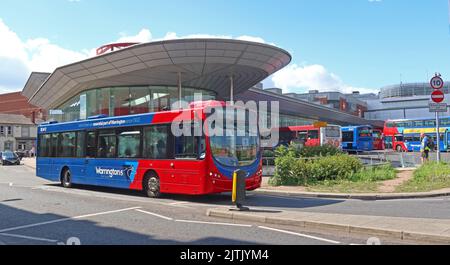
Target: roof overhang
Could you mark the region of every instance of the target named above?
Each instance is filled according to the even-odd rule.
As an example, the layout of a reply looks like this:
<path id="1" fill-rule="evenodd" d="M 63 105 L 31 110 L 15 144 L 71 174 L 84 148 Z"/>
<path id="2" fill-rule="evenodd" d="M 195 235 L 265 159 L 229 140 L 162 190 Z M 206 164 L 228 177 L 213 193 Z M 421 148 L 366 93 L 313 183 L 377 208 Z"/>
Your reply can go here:
<path id="1" fill-rule="evenodd" d="M 217 92 L 219 98 L 227 99 L 230 94 L 230 76 L 233 76 L 234 84 L 234 93 L 238 94 L 250 88 L 290 63 L 291 55 L 284 50 L 270 45 L 238 40 L 212 39 L 180 39 L 141 44 L 57 68 L 40 86 L 34 85 L 24 89 L 24 94 L 29 98 L 29 102 L 46 109 L 54 108 L 83 91 L 95 88 L 117 86 L 158 85 L 177 86 L 179 73 L 181 76 L 182 86 L 208 89 Z"/>
<path id="2" fill-rule="evenodd" d="M 22 95 L 28 98 L 30 98 L 45 81 L 50 75 L 50 73 L 34 72 L 33 72 L 28 79 L 23 90 L 22 91 Z"/>

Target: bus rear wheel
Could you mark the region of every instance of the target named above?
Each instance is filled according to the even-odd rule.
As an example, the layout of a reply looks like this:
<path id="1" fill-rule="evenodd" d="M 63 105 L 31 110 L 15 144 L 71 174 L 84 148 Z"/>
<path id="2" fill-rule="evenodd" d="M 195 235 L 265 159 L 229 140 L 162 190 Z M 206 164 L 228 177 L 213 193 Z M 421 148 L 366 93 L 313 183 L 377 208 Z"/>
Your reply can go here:
<path id="1" fill-rule="evenodd" d="M 399 144 L 396 148 L 397 153 L 398 152 L 402 152 L 403 150 L 401 146 Z"/>
<path id="2" fill-rule="evenodd" d="M 146 196 L 152 198 L 157 198 L 161 197 L 160 186 L 160 180 L 156 173 L 154 172 L 149 172 L 144 176 L 143 190 Z"/>
<path id="3" fill-rule="evenodd" d="M 67 170 L 64 170 L 63 175 L 62 173 L 61 183 L 64 188 L 72 188 L 73 186 L 71 177 L 71 173 L 69 169 L 65 169 Z"/>

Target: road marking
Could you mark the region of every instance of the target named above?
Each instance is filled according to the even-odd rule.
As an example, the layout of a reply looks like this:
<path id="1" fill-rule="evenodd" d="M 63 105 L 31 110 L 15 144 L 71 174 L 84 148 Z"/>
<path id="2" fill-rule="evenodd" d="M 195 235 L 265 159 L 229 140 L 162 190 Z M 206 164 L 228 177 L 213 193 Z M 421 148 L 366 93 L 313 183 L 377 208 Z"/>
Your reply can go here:
<path id="1" fill-rule="evenodd" d="M 71 218 L 74 219 L 82 219 L 84 218 L 96 216 L 109 214 L 121 212 L 127 211 L 140 209 L 142 207 L 132 207 L 123 209 L 109 211 L 103 212 L 90 214 L 84 215 L 73 217 Z"/>
<path id="2" fill-rule="evenodd" d="M 181 202 L 177 202 L 169 203 L 169 205 L 176 205 L 187 204 L 190 202 L 182 201 Z"/>
<path id="3" fill-rule="evenodd" d="M 136 211 L 150 215 L 161 218 L 167 220 L 171 221 L 174 219 L 169 217 L 168 217 L 154 213 L 138 209 L 134 210 Z"/>
<path id="4" fill-rule="evenodd" d="M 58 219 L 44 222 L 37 223 L 26 225 L 14 227 L 3 229 L 0 230 L 0 234 L 1 233 L 18 230 L 28 228 L 39 226 L 56 223 L 63 222 L 76 219 L 81 219 L 89 217 L 97 216 L 115 213 L 133 210 L 141 208 L 142 207 L 130 207 L 132 208 L 127 208 L 123 209 L 104 212 L 89 214 L 72 217 Z"/>
<path id="5" fill-rule="evenodd" d="M 192 209 L 193 208 L 185 205 L 171 205 L 170 203 L 166 203 L 153 200 L 149 198 L 145 199 L 136 199 L 140 197 L 132 195 L 123 195 L 110 193 L 111 195 L 104 194 L 98 191 L 87 190 L 79 189 L 66 189 L 54 187 L 38 186 L 31 189 L 42 190 L 52 192 L 63 193 L 73 195 L 86 197 L 87 196 L 92 196 L 98 198 L 109 199 L 132 202 L 145 203 L 168 206 L 183 208 L 188 208 Z"/>
<path id="6" fill-rule="evenodd" d="M 41 241 L 45 242 L 56 243 L 59 241 L 57 240 L 49 239 L 45 238 L 35 237 L 21 235 L 13 234 L 4 233 L 0 233 L 0 236 L 12 237 L 17 238 L 25 239 L 37 241 Z"/>
<path id="7" fill-rule="evenodd" d="M 196 221 L 194 220 L 175 220 L 175 222 L 190 223 L 202 224 L 217 225 L 228 226 L 245 227 L 252 227 L 252 225 L 240 224 L 227 223 L 213 222 Z"/>
<path id="8" fill-rule="evenodd" d="M 278 229 L 262 226 L 258 226 L 258 228 L 262 228 L 261 229 L 273 231 L 287 234 L 294 235 L 302 237 L 316 240 L 334 244 L 341 244 L 341 242 L 327 239 L 318 237 L 294 232 Z"/>

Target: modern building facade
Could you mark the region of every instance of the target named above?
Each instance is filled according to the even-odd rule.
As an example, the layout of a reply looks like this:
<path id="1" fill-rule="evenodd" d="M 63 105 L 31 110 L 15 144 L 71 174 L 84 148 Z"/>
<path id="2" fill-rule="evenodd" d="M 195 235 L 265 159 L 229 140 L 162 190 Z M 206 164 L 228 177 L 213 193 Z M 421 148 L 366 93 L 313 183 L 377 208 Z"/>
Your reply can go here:
<path id="1" fill-rule="evenodd" d="M 350 114 L 297 99 L 263 90 L 260 82 L 272 74 L 289 64 L 291 60 L 290 54 L 282 49 L 269 45 L 239 40 L 209 39 L 180 39 L 139 44 L 57 68 L 52 74 L 33 73 L 22 93 L 28 98 L 30 103 L 48 110 L 51 118 L 60 121 L 72 121 L 99 115 L 117 116 L 167 110 L 180 99 L 188 103 L 195 100 L 194 95 L 201 95 L 203 100 L 213 100 L 272 101 L 280 101 L 280 122 L 282 126 L 310 124 L 317 120 L 321 120 L 336 124 L 368 124 L 367 120 Z"/>
<path id="2" fill-rule="evenodd" d="M 429 112 L 430 96 L 433 90 L 429 83 L 403 83 L 401 84 L 388 86 L 381 88 L 379 98 L 366 100 L 368 108 L 365 114 L 365 118 L 376 120 L 401 119 L 430 118 L 434 118 L 435 114 Z M 446 96 L 445 102 L 450 104 L 450 83 L 446 82 L 442 90 Z M 448 111 L 445 113 L 441 113 L 442 116 L 450 116 L 450 112 Z"/>
<path id="3" fill-rule="evenodd" d="M 30 118 L 26 117 L 22 115 L 10 114 L 0 114 L 0 151 L 28 151 L 32 149 L 35 145 L 37 134 L 37 125 L 31 122 Z"/>
<path id="4" fill-rule="evenodd" d="M 307 93 L 302 94 L 294 93 L 289 93 L 285 95 L 295 98 L 318 104 L 324 106 L 331 108 L 360 117 L 364 117 L 364 112 L 367 111 L 367 105 L 365 101 L 361 100 L 353 96 L 360 96 L 359 92 L 354 92 L 354 94 L 344 94 L 340 92 L 320 92 L 316 90 L 312 90 Z"/>

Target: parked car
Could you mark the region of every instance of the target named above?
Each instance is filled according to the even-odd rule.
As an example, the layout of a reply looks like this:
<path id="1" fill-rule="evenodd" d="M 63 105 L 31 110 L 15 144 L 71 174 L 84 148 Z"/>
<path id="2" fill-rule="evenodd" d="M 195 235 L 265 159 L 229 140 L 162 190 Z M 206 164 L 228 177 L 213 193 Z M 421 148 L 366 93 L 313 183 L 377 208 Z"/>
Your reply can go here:
<path id="1" fill-rule="evenodd" d="M 6 165 L 20 165 L 20 159 L 14 152 L 8 151 L 3 151 L 5 152 L 1 152 L 0 159 L 1 162 L 3 166 Z"/>

